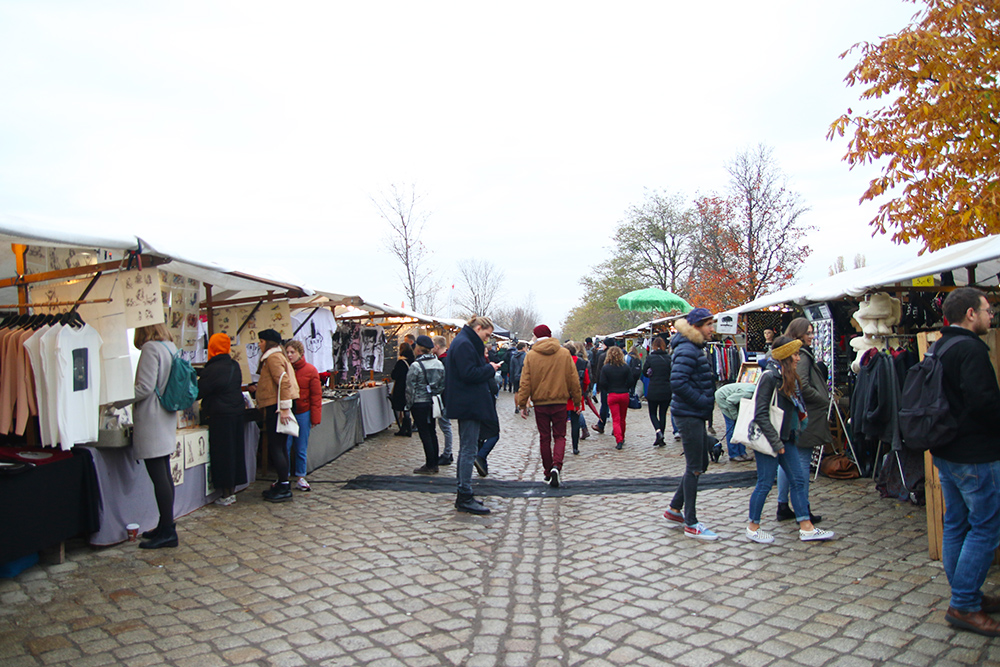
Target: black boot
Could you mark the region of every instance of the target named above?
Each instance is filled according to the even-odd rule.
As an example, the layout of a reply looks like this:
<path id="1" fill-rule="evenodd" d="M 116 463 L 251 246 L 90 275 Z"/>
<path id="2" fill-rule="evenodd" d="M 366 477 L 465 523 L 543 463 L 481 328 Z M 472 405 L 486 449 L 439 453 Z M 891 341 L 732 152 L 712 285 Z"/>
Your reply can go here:
<path id="1" fill-rule="evenodd" d="M 262 495 L 265 501 L 277 503 L 293 500 L 293 496 L 290 489 L 290 482 L 276 482 L 270 489 L 264 491 Z"/>
<path id="2" fill-rule="evenodd" d="M 665 443 L 662 431 L 657 431 L 653 445 L 656 447 L 661 447 L 665 445 Z"/>
<path id="3" fill-rule="evenodd" d="M 777 507 L 776 520 L 779 521 L 783 521 L 795 519 L 795 513 L 790 507 L 789 503 L 783 503 L 779 502 Z"/>
<path id="4" fill-rule="evenodd" d="M 157 527 L 158 535 L 147 541 L 140 543 L 140 548 L 145 549 L 153 549 L 177 547 L 179 543 L 175 524 L 171 523 L 168 527 Z"/>
<path id="5" fill-rule="evenodd" d="M 140 536 L 142 540 L 146 540 L 155 539 L 159 535 L 160 531 L 160 527 L 158 525 L 157 527 L 148 531 L 144 531 Z"/>
<path id="6" fill-rule="evenodd" d="M 490 514 L 490 510 L 480 501 L 474 498 L 472 494 L 458 493 L 455 505 L 456 510 L 472 514 L 481 515 L 485 515 Z"/>
<path id="7" fill-rule="evenodd" d="M 814 515 L 811 511 L 811 507 L 809 512 L 810 520 L 813 524 L 817 524 L 822 521 L 822 516 L 820 515 Z"/>

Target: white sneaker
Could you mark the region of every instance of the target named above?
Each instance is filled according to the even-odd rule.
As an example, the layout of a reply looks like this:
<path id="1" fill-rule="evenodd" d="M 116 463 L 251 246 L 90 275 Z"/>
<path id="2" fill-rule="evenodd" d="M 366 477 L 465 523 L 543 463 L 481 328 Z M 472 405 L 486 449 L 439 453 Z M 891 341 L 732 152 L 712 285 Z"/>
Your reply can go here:
<path id="1" fill-rule="evenodd" d="M 810 541 L 829 540 L 835 538 L 835 532 L 814 527 L 814 529 L 810 531 L 806 531 L 800 530 L 799 533 L 801 541 Z"/>
<path id="2" fill-rule="evenodd" d="M 231 495 L 218 498 L 214 503 L 221 506 L 230 506 L 236 502 L 236 495 Z"/>
<path id="3" fill-rule="evenodd" d="M 311 487 L 305 478 L 299 478 L 296 484 L 297 488 L 302 491 L 310 491 Z"/>
<path id="4" fill-rule="evenodd" d="M 746 537 L 751 541 L 762 544 L 769 544 L 774 542 L 774 536 L 760 528 L 754 531 L 747 527 L 746 530 Z"/>

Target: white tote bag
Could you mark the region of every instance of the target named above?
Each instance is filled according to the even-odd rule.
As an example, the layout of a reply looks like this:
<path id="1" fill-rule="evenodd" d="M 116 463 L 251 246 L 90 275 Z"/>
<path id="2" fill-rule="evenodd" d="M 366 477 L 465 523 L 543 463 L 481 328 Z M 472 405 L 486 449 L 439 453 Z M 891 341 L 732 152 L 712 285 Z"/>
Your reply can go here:
<path id="1" fill-rule="evenodd" d="M 773 457 L 777 456 L 769 441 L 754 421 L 757 394 L 760 385 L 758 381 L 753 397 L 741 399 L 739 413 L 731 440 L 736 443 L 744 445 L 757 452 Z M 773 427 L 779 435 L 785 412 L 777 404 L 777 387 L 773 394 L 769 409 L 770 420 Z"/>
<path id="2" fill-rule="evenodd" d="M 276 406 L 278 410 L 276 432 L 292 436 L 297 438 L 299 435 L 299 426 L 297 421 L 294 416 L 288 423 L 282 423 L 280 415 L 281 392 L 281 380 L 286 374 L 284 371 L 278 381 L 277 390 L 277 404 Z"/>

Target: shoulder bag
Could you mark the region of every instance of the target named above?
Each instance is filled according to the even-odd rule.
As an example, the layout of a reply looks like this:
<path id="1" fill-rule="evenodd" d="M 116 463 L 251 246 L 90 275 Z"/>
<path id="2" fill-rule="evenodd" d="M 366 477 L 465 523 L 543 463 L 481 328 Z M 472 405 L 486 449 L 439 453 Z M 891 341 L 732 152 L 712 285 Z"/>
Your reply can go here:
<path id="1" fill-rule="evenodd" d="M 752 398 L 741 398 L 738 417 L 731 440 L 736 443 L 743 444 L 753 450 L 762 454 L 773 457 L 777 456 L 772 446 L 755 422 L 756 400 L 760 385 L 758 381 Z M 777 396 L 778 392 L 776 386 L 769 408 L 770 423 L 779 434 L 784 418 L 784 410 L 777 405 Z"/>
<path id="2" fill-rule="evenodd" d="M 291 420 L 287 423 L 283 423 L 280 416 L 281 390 L 281 381 L 287 373 L 283 371 L 277 383 L 277 402 L 276 406 L 278 410 L 276 432 L 296 437 L 299 437 L 299 427 L 297 419 L 293 416 Z"/>

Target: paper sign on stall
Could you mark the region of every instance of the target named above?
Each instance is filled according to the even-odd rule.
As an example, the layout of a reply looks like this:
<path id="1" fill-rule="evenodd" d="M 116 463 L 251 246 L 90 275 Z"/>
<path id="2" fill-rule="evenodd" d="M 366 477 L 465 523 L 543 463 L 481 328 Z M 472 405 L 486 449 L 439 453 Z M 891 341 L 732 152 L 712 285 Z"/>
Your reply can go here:
<path id="1" fill-rule="evenodd" d="M 185 443 L 184 441 L 185 437 L 183 433 L 177 432 L 175 440 L 175 450 L 171 455 L 169 460 L 172 478 L 175 486 L 183 485 L 184 480 L 184 472 L 185 468 L 184 463 Z"/>
<path id="2" fill-rule="evenodd" d="M 120 276 L 124 297 L 126 324 L 127 328 L 136 328 L 165 322 L 161 291 L 159 271 L 154 268 L 138 271 L 128 271 Z"/>
<path id="3" fill-rule="evenodd" d="M 209 455 L 208 448 L 208 432 L 204 429 L 198 429 L 196 430 L 189 430 L 184 432 L 185 452 L 185 469 L 190 468 L 207 463 Z"/>

